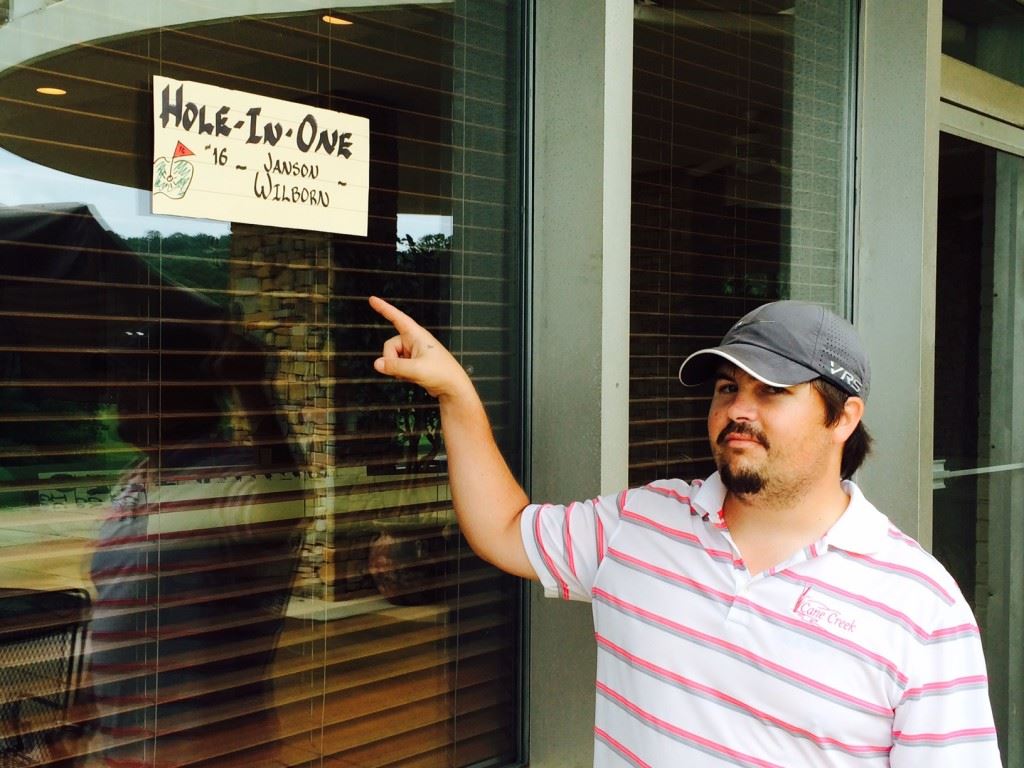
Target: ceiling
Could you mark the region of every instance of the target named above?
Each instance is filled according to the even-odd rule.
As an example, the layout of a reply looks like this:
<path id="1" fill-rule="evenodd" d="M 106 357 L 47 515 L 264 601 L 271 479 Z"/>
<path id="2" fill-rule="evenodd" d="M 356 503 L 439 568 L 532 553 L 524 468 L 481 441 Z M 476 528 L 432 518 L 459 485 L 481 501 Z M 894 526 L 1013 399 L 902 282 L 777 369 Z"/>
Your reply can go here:
<path id="1" fill-rule="evenodd" d="M 79 176 L 147 190 L 152 182 L 152 75 L 188 80 L 358 114 L 397 113 L 394 130 L 416 137 L 422 167 L 431 167 L 426 148 L 450 145 L 452 105 L 452 17 L 449 7 L 397 7 L 339 13 L 355 23 L 342 27 L 322 22 L 323 10 L 287 15 L 248 17 L 150 29 L 72 45 L 14 65 L 0 73 L 0 146 L 28 160 Z M 42 96 L 35 90 L 41 86 L 66 89 L 66 96 Z"/>

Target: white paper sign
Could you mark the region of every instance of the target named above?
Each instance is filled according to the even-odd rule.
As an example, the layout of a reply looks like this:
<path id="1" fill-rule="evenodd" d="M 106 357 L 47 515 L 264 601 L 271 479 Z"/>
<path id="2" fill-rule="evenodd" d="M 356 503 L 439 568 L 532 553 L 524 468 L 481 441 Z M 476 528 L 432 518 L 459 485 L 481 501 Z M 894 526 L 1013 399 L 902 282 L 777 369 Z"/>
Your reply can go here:
<path id="1" fill-rule="evenodd" d="M 366 236 L 367 231 L 369 172 L 369 119 L 209 85 L 155 76 L 153 93 L 154 147 L 152 210 L 156 213 Z"/>

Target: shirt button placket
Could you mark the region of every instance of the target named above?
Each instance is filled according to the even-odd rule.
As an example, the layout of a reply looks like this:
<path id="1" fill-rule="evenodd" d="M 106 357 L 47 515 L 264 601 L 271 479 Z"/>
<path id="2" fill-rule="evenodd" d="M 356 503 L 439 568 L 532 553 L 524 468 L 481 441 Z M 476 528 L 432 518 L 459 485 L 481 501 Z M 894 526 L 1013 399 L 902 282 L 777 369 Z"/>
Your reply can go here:
<path id="1" fill-rule="evenodd" d="M 745 604 L 749 597 L 749 593 L 753 583 L 750 573 L 745 568 L 741 569 L 736 568 L 734 572 L 734 599 L 727 612 L 727 621 L 738 624 L 745 625 L 749 624 L 750 613 Z"/>

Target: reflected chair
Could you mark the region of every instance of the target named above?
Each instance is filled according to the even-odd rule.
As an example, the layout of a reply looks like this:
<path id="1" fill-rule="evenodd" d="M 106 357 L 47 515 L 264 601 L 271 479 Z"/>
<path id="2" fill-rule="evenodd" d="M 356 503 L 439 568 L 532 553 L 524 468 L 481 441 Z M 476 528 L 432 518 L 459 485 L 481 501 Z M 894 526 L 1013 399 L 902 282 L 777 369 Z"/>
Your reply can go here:
<path id="1" fill-rule="evenodd" d="M 46 764 L 53 755 L 55 740 L 66 728 L 68 710 L 79 684 L 85 631 L 90 613 L 90 597 L 83 589 L 48 590 L 0 589 L 0 768 L 28 765 Z"/>

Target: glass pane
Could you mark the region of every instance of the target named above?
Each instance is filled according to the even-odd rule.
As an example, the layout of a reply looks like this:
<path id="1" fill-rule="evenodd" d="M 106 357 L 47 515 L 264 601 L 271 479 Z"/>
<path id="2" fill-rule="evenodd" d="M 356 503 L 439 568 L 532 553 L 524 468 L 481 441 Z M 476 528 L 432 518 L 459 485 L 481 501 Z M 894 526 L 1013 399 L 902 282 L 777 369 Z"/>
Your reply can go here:
<path id="1" fill-rule="evenodd" d="M 252 15 L 218 18 L 216 3 L 15 3 L 0 36 L 0 329 L 0 765 L 162 766 L 371 765 L 455 766 L 516 760 L 519 749 L 519 583 L 474 558 L 454 525 L 436 403 L 414 388 L 377 376 L 371 366 L 390 330 L 366 305 L 368 294 L 386 296 L 434 329 L 472 371 L 507 457 L 519 467 L 521 144 L 521 6 L 500 0 L 375 4 L 326 14 L 311 3 L 251 1 Z M 210 220 L 150 214 L 154 164 L 175 147 L 153 147 L 153 79 L 156 75 L 288 102 L 295 110 L 324 109 L 370 119 L 369 206 L 366 237 L 236 220 L 214 207 Z M 312 167 L 296 173 L 267 150 L 263 172 L 284 197 L 309 205 Z M 196 185 L 206 163 L 220 165 L 218 133 L 194 128 L 187 142 Z M 268 148 L 283 140 L 270 129 L 259 136 Z"/>
<path id="2" fill-rule="evenodd" d="M 661 477 L 700 478 L 714 470 L 708 454 L 705 424 L 708 391 L 682 389 L 676 378 L 678 366 L 688 353 L 719 339 L 734 321 L 761 302 L 784 298 L 809 300 L 842 310 L 844 305 L 850 103 L 849 94 L 853 10 L 850 3 L 820 0 L 673 0 L 635 5 L 631 295 L 630 484 L 640 484 Z"/>
<path id="3" fill-rule="evenodd" d="M 1021 440 L 1021 404 L 1024 393 L 1024 351 L 1017 331 L 1024 316 L 1024 285 L 1020 277 L 1021 202 L 1024 198 L 1024 160 L 966 140 L 942 134 L 940 148 L 936 302 L 934 452 L 937 476 L 933 500 L 933 551 L 955 577 L 979 620 L 989 668 L 990 689 L 1002 753 L 1010 766 L 1022 760 L 1020 723 L 1009 714 L 1023 702 L 1020 614 L 1024 571 L 1016 554 L 1024 540 L 1022 493 L 1024 489 L 1024 444 Z"/>
<path id="4" fill-rule="evenodd" d="M 1024 6 L 1016 0 L 943 0 L 942 49 L 944 53 L 1011 82 L 1024 85 Z"/>

